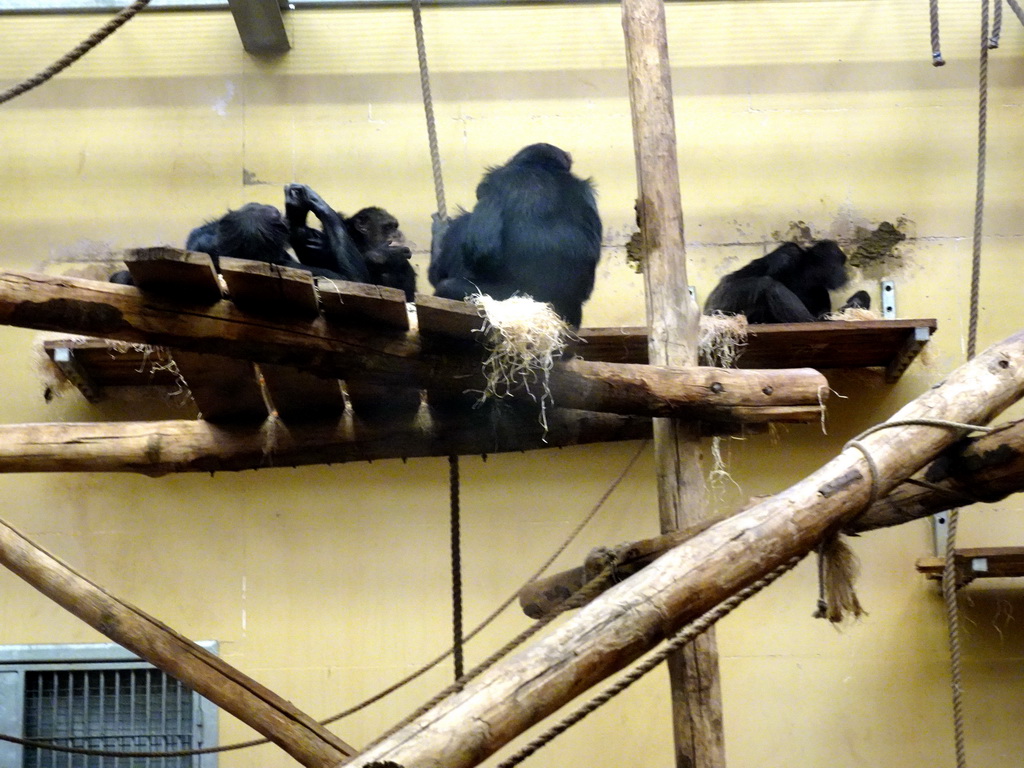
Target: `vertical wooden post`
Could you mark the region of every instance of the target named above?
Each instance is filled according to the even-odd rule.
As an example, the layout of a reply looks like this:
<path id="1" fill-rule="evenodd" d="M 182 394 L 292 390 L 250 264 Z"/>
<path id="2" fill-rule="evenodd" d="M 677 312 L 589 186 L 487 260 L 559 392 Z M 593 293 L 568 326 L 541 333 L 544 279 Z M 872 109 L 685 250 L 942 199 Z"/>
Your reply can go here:
<path id="1" fill-rule="evenodd" d="M 688 366 L 697 365 L 697 335 L 700 312 L 688 291 L 674 119 L 664 4 L 661 0 L 622 0 L 622 4 L 638 184 L 638 213 L 644 256 L 650 363 L 663 365 Z M 725 765 L 717 649 L 713 629 L 669 660 L 677 768 L 720 768 Z M 654 419 L 655 458 L 662 532 L 668 532 L 700 522 L 707 514 L 704 476 L 701 468 L 699 435 L 694 425 L 667 419 Z"/>

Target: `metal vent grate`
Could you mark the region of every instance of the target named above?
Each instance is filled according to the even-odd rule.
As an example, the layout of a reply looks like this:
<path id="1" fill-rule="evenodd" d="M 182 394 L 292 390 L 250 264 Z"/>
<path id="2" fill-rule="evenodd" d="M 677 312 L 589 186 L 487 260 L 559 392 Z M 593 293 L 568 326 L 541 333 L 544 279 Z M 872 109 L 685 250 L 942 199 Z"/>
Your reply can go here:
<path id="1" fill-rule="evenodd" d="M 192 693 L 179 682 L 155 669 L 84 670 L 28 671 L 25 676 L 24 729 L 26 738 L 60 745 L 117 751 L 166 751 L 192 748 L 194 731 Z M 190 757 L 165 759 L 149 758 L 121 758 L 73 755 L 26 747 L 23 768 L 189 768 L 193 763 Z"/>

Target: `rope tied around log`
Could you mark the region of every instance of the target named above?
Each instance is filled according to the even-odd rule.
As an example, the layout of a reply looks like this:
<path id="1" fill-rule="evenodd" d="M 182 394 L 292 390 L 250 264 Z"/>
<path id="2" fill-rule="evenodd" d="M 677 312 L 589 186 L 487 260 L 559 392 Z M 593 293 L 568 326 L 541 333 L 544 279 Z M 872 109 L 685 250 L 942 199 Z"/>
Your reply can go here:
<path id="1" fill-rule="evenodd" d="M 856 556 L 843 539 L 841 531 L 837 529 L 826 535 L 817 547 L 819 594 L 813 618 L 826 618 L 833 623 L 840 624 L 849 613 L 856 619 L 866 614 L 856 594 L 854 586 L 859 568 Z M 969 432 L 991 433 L 994 428 L 940 419 L 917 418 L 889 421 L 871 427 L 847 442 L 842 449 L 854 448 L 862 454 L 868 467 L 870 484 L 868 500 L 854 519 L 868 510 L 879 498 L 880 492 L 878 467 L 874 457 L 862 439 L 876 432 L 896 426 L 932 426 Z"/>

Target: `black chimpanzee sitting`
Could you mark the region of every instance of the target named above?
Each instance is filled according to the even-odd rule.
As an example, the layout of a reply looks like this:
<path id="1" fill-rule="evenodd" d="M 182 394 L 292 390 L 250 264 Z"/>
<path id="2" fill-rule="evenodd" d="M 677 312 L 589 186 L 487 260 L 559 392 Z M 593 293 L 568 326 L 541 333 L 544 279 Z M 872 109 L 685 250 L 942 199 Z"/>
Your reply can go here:
<path id="1" fill-rule="evenodd" d="M 823 240 L 806 249 L 793 242 L 785 243 L 770 253 L 725 276 L 707 298 L 704 313 L 719 311 L 729 314 L 744 314 L 750 323 L 784 323 L 807 322 L 823 319 L 831 310 L 829 291 L 843 287 L 848 281 L 845 265 L 846 256 L 835 241 Z M 857 291 L 842 309 L 853 307 L 870 308 L 870 298 L 865 291 Z"/>
<path id="2" fill-rule="evenodd" d="M 460 299 L 481 292 L 501 301 L 519 293 L 550 304 L 571 326 L 580 326 L 583 304 L 592 292 L 601 244 L 602 230 L 592 183 L 571 173 L 571 155 L 554 145 L 539 143 L 522 148 L 507 164 L 489 169 L 476 189 L 477 203 L 471 212 L 461 212 L 432 245 L 432 257 L 428 275 L 438 297 Z"/>
<path id="3" fill-rule="evenodd" d="M 403 239 L 397 219 L 384 209 L 377 207 L 368 207 L 347 218 L 331 207 L 314 191 L 304 184 L 290 184 L 285 187 L 285 211 L 290 233 L 290 241 L 298 259 L 304 264 L 334 270 L 348 270 L 355 264 L 361 276 L 345 278 L 353 281 L 398 288 L 406 294 L 407 301 L 414 301 L 416 274 L 409 261 L 411 254 L 409 247 L 394 243 Z M 310 211 L 321 221 L 322 231 L 306 226 L 306 216 Z"/>
<path id="4" fill-rule="evenodd" d="M 305 270 L 315 275 L 331 279 L 391 286 L 404 290 L 411 301 L 415 290 L 415 273 L 408 261 L 411 254 L 407 247 L 390 245 L 390 237 L 400 236 L 397 220 L 382 208 L 366 208 L 348 220 L 328 207 L 316 193 L 301 185 L 289 185 L 286 189 L 286 209 L 291 217 L 297 217 L 301 207 L 302 227 L 292 227 L 274 206 L 250 203 L 193 229 L 187 238 L 186 250 L 210 254 L 215 268 L 219 273 L 221 257 L 248 259 Z M 305 215 L 311 209 L 323 222 L 324 232 L 304 227 Z M 117 272 L 110 278 L 112 282 L 133 284 L 129 272 Z M 289 244 L 297 252 L 299 261 L 287 251 Z"/>

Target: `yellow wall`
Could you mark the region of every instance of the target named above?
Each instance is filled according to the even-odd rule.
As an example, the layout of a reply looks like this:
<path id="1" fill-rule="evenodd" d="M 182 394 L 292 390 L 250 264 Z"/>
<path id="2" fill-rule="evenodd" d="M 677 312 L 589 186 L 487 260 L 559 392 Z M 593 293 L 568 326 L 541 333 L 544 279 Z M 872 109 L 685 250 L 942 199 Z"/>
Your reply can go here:
<path id="1" fill-rule="evenodd" d="M 849 437 L 889 415 L 962 361 L 965 347 L 976 143 L 976 3 L 943 0 L 944 69 L 931 68 L 925 4 L 908 0 L 671 3 L 668 14 L 691 281 L 704 298 L 716 280 L 802 220 L 818 235 L 842 235 L 904 217 L 909 235 L 891 272 L 857 277 L 877 300 L 879 276 L 896 279 L 900 316 L 939 318 L 929 356 L 893 387 L 861 372 L 834 376 L 827 435 L 812 424 L 725 445 L 732 478 L 715 495 L 719 509 L 786 487 L 826 461 Z M 145 13 L 59 78 L 0 109 L 0 266 L 52 270 L 111 248 L 181 242 L 194 224 L 251 199 L 280 204 L 283 183 L 304 180 L 345 211 L 380 203 L 396 214 L 414 243 L 423 287 L 433 196 L 409 13 L 403 10 L 290 12 L 285 20 L 295 50 L 277 61 L 256 61 L 244 54 L 227 13 Z M 114 592 L 194 638 L 219 640 L 225 658 L 316 717 L 327 717 L 385 686 L 445 649 L 449 636 L 446 462 L 431 459 L 157 479 L 117 475 L 11 475 L 0 478 L 3 518 Z M 859 594 L 871 615 L 840 632 L 810 617 L 815 598 L 814 569 L 808 562 L 723 622 L 719 630 L 729 763 L 736 768 L 948 765 L 953 760 L 944 616 L 936 588 L 914 573 L 914 558 L 932 552 L 929 524 L 922 522 L 855 540 L 864 567 Z M 425 17 L 449 205 L 470 205 L 481 170 L 535 140 L 564 145 L 598 185 L 607 245 L 586 325 L 638 324 L 644 319 L 642 281 L 625 267 L 624 245 L 632 229 L 635 177 L 619 9 L 605 6 L 429 9 Z M 607 488 L 639 446 L 623 443 L 462 461 L 467 625 L 473 626 L 538 566 Z M 1024 238 L 1023 30 L 1008 12 L 1002 46 L 991 57 L 987 212 L 979 347 L 1021 328 L 1019 260 Z M 1024 601 L 1021 582 L 972 585 L 964 597 L 968 755 L 980 766 L 1015 768 L 1024 752 Z M 560 739 L 532 763 L 651 767 L 671 764 L 666 680 L 659 671 Z M 2 328 L 3 423 L 136 418 L 151 408 L 123 400 L 93 408 L 74 393 L 45 406 L 28 331 Z M 8 84 L 42 68 L 101 23 L 96 16 L 0 18 L 0 78 Z M 560 565 L 574 565 L 590 547 L 650 535 L 656 531 L 656 499 L 649 450 Z M 99 641 L 103 638 L 11 576 L 0 573 L 0 643 Z M 347 741 L 362 745 L 450 680 L 447 666 L 373 708 L 334 726 Z M 1023 544 L 1020 504 L 1012 501 L 966 512 L 960 540 L 966 546 Z M 468 662 L 478 661 L 527 623 L 512 612 L 468 648 Z M 293 764 L 274 747 L 222 756 L 221 766 Z M 223 715 L 223 740 L 247 737 L 249 731 Z"/>

